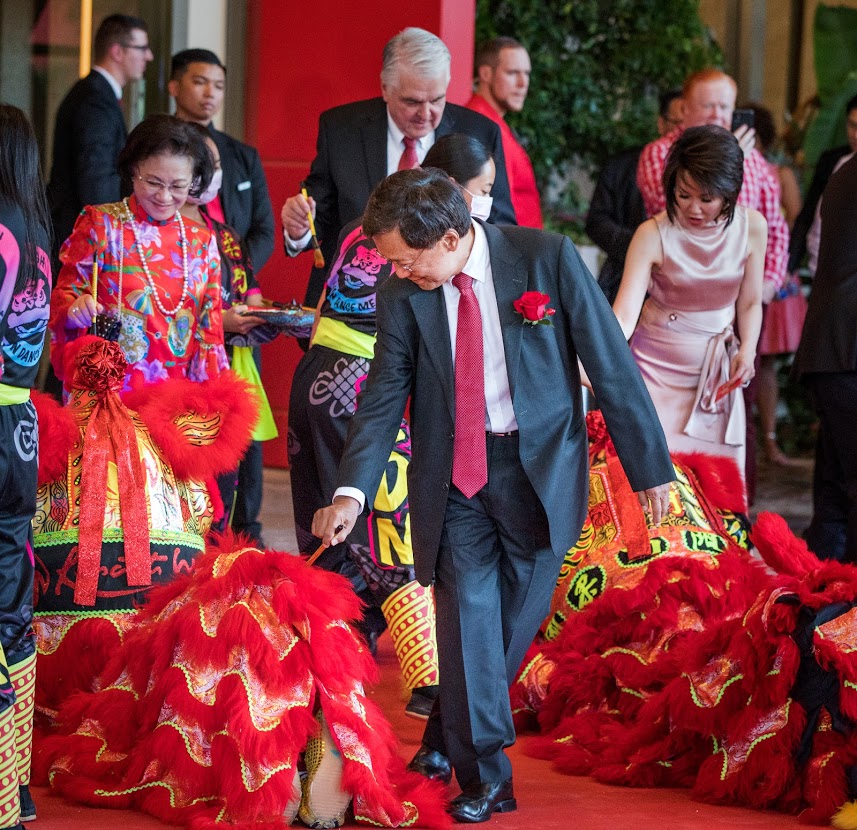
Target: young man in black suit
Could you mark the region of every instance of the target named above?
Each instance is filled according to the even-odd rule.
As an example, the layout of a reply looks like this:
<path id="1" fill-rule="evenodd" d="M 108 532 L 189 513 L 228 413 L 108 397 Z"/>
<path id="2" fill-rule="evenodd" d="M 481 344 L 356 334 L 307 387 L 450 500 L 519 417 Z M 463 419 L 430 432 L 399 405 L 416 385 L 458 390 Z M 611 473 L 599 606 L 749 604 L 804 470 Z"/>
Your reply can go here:
<path id="1" fill-rule="evenodd" d="M 274 249 L 274 218 L 264 171 L 257 150 L 214 128 L 212 120 L 223 107 L 226 83 L 226 70 L 216 54 L 206 49 L 186 49 L 173 56 L 168 91 L 176 102 L 176 117 L 205 126 L 219 149 L 223 180 L 217 197 L 206 206 L 215 219 L 220 219 L 236 231 L 246 246 L 255 274 L 263 267 Z M 261 442 L 252 441 L 239 466 L 232 522 L 232 529 L 249 535 L 259 546 L 263 544 L 260 517 L 263 494 L 263 460 Z M 260 364 L 259 348 L 253 350 L 256 363 Z"/>
<path id="2" fill-rule="evenodd" d="M 176 104 L 176 116 L 182 120 L 196 122 L 208 129 L 220 152 L 223 172 L 223 182 L 217 200 L 227 224 L 237 231 L 248 248 L 255 273 L 259 272 L 269 259 L 274 247 L 274 218 L 266 180 L 259 155 L 256 149 L 214 128 L 211 121 L 223 107 L 226 84 L 226 70 L 216 54 L 206 49 L 186 49 L 173 56 L 168 90 Z"/>
<path id="3" fill-rule="evenodd" d="M 452 133 L 465 133 L 478 139 L 490 150 L 496 165 L 491 222 L 515 224 L 499 126 L 478 113 L 445 101 L 450 79 L 450 52 L 436 35 L 419 28 L 407 28 L 392 38 L 385 47 L 381 75 L 381 97 L 347 104 L 328 110 L 320 115 L 316 157 L 306 180 L 310 202 L 298 194 L 286 200 L 281 216 L 286 236 L 287 253 L 294 255 L 307 248 L 309 237 L 307 212 L 312 209 L 325 261 L 332 261 L 340 229 L 361 215 L 371 192 L 384 177 L 405 165 L 412 167 L 420 163 L 437 138 Z M 325 271 L 313 268 L 304 302 L 315 307 L 321 294 Z"/>
<path id="4" fill-rule="evenodd" d="M 348 433 L 333 504 L 317 513 L 311 530 L 328 545 L 342 541 L 357 521 L 368 493 L 375 493 L 409 397 L 413 457 L 408 476 L 415 572 L 422 585 L 434 584 L 440 668 L 440 694 L 411 767 L 430 777 L 449 780 L 453 769 L 463 792 L 449 808 L 455 821 L 486 822 L 493 813 L 515 809 L 510 762 L 504 751 L 515 740 L 507 688 L 548 609 L 563 556 L 579 537 L 588 501 L 588 448 L 577 361 L 579 357 L 591 380 L 630 484 L 657 524 L 667 509 L 673 469 L 656 412 L 611 309 L 568 238 L 529 228 L 490 225 L 472 220 L 458 187 L 438 170 L 408 170 L 390 175 L 372 194 L 362 220 L 378 251 L 395 266 L 397 279 L 388 279 L 377 291 L 377 342 L 375 356 Z M 547 295 L 530 311 L 519 302 L 526 291 Z M 553 325 L 535 324 L 540 315 Z"/>
<path id="5" fill-rule="evenodd" d="M 97 30 L 94 41 L 94 63 L 92 71 L 73 86 L 60 105 L 56 117 L 53 146 L 53 158 L 48 191 L 54 231 L 54 248 L 58 250 L 70 233 L 83 206 L 119 201 L 120 195 L 120 178 L 116 168 L 116 160 L 126 141 L 127 130 L 120 102 L 122 90 L 128 82 L 142 78 L 147 64 L 153 59 L 145 21 L 132 16 L 115 14 L 104 19 Z"/>

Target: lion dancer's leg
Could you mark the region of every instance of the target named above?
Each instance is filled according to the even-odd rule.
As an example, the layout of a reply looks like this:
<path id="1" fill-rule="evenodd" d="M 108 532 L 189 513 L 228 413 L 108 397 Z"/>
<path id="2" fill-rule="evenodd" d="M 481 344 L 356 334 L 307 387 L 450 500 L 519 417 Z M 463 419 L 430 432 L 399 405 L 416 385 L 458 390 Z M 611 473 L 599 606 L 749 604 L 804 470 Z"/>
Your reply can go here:
<path id="1" fill-rule="evenodd" d="M 415 580 L 394 591 L 382 604 L 382 608 L 406 685 L 413 692 L 405 713 L 424 720 L 428 717 L 437 694 L 439 676 L 435 627 L 435 608 L 432 587 L 424 587 Z"/>
<path id="2" fill-rule="evenodd" d="M 3 657 L 0 673 L 0 828 L 16 827 L 21 820 L 35 819 L 35 809 L 28 790 L 31 748 L 36 652 L 32 627 L 34 566 L 31 522 L 35 513 L 38 445 L 36 436 L 37 420 L 34 407 L 29 401 L 22 404 L 0 406 L 0 470 L 5 470 L 5 484 L 0 495 L 0 641 Z"/>
<path id="3" fill-rule="evenodd" d="M 409 430 L 404 421 L 368 517 L 361 517 L 347 544 L 350 557 L 359 567 L 375 601 L 380 607 L 388 626 L 405 683 L 412 693 L 406 711 L 410 716 L 426 719 L 436 698 L 439 673 L 436 647 L 434 601 L 431 589 L 422 587 L 414 578 L 406 475 L 411 453 Z"/>
<path id="4" fill-rule="evenodd" d="M 0 827 L 5 828 L 20 827 L 21 815 L 20 804 L 15 716 L 15 694 L 3 651 L 0 647 Z"/>
<path id="5" fill-rule="evenodd" d="M 32 753 L 33 721 L 35 697 L 36 657 L 35 652 L 23 660 L 9 667 L 10 676 L 14 687 L 16 698 L 14 709 L 16 751 L 20 799 L 21 821 L 26 822 L 36 819 L 36 809 L 29 790 L 31 757 Z"/>

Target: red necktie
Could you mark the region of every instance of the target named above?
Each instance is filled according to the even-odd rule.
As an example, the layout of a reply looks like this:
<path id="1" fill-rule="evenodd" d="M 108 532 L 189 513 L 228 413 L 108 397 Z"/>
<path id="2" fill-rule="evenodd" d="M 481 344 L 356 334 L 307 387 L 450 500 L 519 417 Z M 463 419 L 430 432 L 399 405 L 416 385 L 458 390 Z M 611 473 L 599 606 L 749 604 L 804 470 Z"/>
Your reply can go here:
<path id="1" fill-rule="evenodd" d="M 472 288 L 472 277 L 461 273 L 452 278 L 453 285 L 460 291 L 456 336 L 455 373 L 455 420 L 452 482 L 469 499 L 487 484 L 487 463 L 485 421 L 484 363 L 481 315 L 477 299 Z"/>
<path id="2" fill-rule="evenodd" d="M 400 158 L 397 171 L 413 169 L 419 166 L 419 163 L 416 151 L 416 138 L 403 137 L 405 148 Z"/>

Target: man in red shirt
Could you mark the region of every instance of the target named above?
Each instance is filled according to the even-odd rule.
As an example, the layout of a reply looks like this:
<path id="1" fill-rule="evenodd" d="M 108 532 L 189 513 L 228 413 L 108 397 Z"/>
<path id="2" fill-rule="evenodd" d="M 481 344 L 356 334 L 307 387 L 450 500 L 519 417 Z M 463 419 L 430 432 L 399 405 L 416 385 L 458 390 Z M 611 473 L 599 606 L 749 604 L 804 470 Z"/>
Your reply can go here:
<path id="1" fill-rule="evenodd" d="M 521 112 L 526 98 L 530 79 L 531 65 L 527 51 L 518 41 L 510 37 L 498 37 L 480 45 L 475 58 L 476 89 L 466 106 L 494 121 L 500 127 L 513 205 L 519 225 L 542 228 L 543 224 L 539 195 L 531 162 L 526 152 L 505 120 L 507 112 Z"/>

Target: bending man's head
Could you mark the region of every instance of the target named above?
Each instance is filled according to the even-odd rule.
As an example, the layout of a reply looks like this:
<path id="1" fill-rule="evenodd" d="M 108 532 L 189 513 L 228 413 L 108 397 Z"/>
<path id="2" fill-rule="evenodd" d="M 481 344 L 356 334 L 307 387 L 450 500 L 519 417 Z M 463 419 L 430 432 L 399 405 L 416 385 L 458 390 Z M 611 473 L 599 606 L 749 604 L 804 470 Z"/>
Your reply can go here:
<path id="1" fill-rule="evenodd" d="M 431 290 L 460 272 L 469 256 L 472 222 L 468 207 L 457 185 L 442 171 L 435 169 L 415 169 L 397 172 L 383 180 L 372 193 L 363 216 L 363 232 L 373 239 L 379 252 L 393 265 L 397 276 L 412 281 L 425 290 Z"/>

